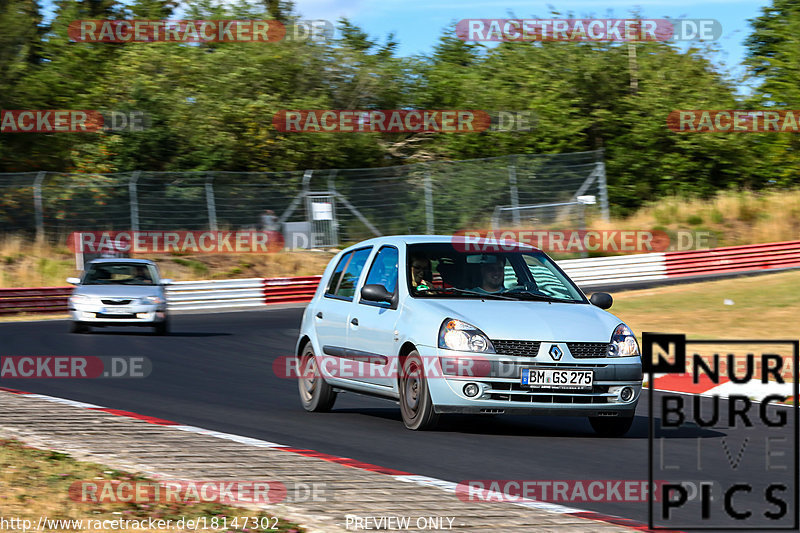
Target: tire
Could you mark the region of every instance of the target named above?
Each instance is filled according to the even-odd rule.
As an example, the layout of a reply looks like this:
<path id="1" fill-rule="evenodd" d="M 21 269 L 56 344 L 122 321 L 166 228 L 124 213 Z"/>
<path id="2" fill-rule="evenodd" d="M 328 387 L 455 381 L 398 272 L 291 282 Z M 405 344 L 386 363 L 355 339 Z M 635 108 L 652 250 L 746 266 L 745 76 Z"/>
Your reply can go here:
<path id="1" fill-rule="evenodd" d="M 78 334 L 85 333 L 91 332 L 88 326 L 80 322 L 72 321 L 70 324 L 69 332 Z"/>
<path id="2" fill-rule="evenodd" d="M 403 362 L 399 383 L 399 396 L 402 419 L 406 428 L 413 430 L 423 430 L 435 428 L 439 420 L 439 416 L 434 411 L 422 360 L 418 352 L 414 350 L 408 354 Z"/>
<path id="3" fill-rule="evenodd" d="M 589 417 L 589 421 L 592 427 L 598 435 L 605 437 L 620 437 L 624 435 L 628 432 L 632 425 L 634 418 L 632 415 L 621 417 Z"/>
<path id="4" fill-rule="evenodd" d="M 169 334 L 169 319 L 165 318 L 162 322 L 157 323 L 154 327 L 154 333 L 161 336 Z"/>
<path id="5" fill-rule="evenodd" d="M 298 369 L 298 386 L 301 403 L 305 410 L 311 412 L 328 412 L 334 405 L 336 398 L 336 393 L 330 385 L 326 382 L 320 373 L 316 357 L 310 342 L 304 346 L 300 359 Z"/>

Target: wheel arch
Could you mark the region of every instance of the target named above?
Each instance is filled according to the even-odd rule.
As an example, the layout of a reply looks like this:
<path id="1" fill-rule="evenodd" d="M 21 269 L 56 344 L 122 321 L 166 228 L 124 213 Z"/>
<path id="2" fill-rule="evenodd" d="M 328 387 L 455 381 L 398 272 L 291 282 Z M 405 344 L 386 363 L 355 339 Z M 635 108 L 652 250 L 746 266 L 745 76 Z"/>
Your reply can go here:
<path id="1" fill-rule="evenodd" d="M 416 346 L 410 341 L 406 341 L 401 347 L 398 354 L 397 377 L 396 376 L 398 388 L 400 384 L 400 378 L 402 374 L 402 370 L 404 366 L 405 360 L 407 358 L 408 354 L 415 350 L 416 350 Z"/>

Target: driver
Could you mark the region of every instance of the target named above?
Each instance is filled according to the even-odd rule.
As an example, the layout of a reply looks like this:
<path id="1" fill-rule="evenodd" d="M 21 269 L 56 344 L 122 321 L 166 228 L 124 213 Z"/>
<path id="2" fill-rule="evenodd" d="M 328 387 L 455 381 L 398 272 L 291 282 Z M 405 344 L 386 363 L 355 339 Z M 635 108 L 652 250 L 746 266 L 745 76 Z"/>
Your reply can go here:
<path id="1" fill-rule="evenodd" d="M 132 280 L 143 284 L 151 284 L 152 280 L 145 266 L 137 265 L 135 271 L 135 273 Z"/>
<path id="2" fill-rule="evenodd" d="M 478 292 L 495 293 L 503 291 L 505 288 L 504 284 L 505 270 L 505 258 L 500 256 L 494 256 L 496 262 L 482 262 L 480 265 L 481 285 L 473 290 Z"/>

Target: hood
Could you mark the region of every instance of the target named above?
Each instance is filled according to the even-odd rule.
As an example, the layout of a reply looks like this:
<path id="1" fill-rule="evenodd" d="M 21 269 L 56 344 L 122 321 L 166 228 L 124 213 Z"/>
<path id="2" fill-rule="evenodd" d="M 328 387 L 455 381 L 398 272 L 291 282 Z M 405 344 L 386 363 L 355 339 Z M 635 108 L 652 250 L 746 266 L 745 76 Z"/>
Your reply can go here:
<path id="1" fill-rule="evenodd" d="M 148 296 L 161 296 L 161 286 L 109 285 L 81 285 L 74 290 L 73 294 L 110 298 L 142 298 Z"/>
<path id="2" fill-rule="evenodd" d="M 623 321 L 591 304 L 576 304 L 527 301 L 510 301 L 469 299 L 437 300 L 426 300 L 418 299 L 415 305 L 423 305 L 442 319 L 449 317 L 465 321 L 480 329 L 491 339 L 549 341 L 608 342 L 615 327 Z"/>

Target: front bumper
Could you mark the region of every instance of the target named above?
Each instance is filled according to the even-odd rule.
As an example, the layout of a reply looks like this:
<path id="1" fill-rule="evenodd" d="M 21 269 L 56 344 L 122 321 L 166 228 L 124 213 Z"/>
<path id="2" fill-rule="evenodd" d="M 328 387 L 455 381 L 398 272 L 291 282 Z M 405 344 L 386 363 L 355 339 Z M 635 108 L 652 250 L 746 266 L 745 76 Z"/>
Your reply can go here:
<path id="1" fill-rule="evenodd" d="M 71 319 L 76 322 L 99 325 L 152 325 L 166 320 L 166 304 L 130 304 L 122 306 L 106 305 L 101 303 L 86 303 L 70 304 L 69 311 Z M 125 307 L 121 311 L 119 307 Z"/>
<path id="2" fill-rule="evenodd" d="M 631 416 L 635 410 L 642 388 L 642 367 L 640 357 L 594 358 L 572 359 L 567 352 L 560 362 L 547 361 L 540 357 L 526 357 L 491 354 L 479 354 L 444 350 L 434 347 L 416 346 L 423 359 L 460 358 L 479 359 L 482 371 L 461 375 L 451 375 L 452 371 L 438 373 L 437 377 L 427 379 L 435 413 L 496 414 L 525 414 L 583 416 Z M 554 368 L 591 369 L 595 375 L 591 390 L 533 389 L 521 386 L 521 373 L 523 368 Z M 467 383 L 476 383 L 481 390 L 475 398 L 466 396 L 463 389 Z M 628 400 L 623 401 L 620 394 L 625 387 L 633 393 Z"/>

